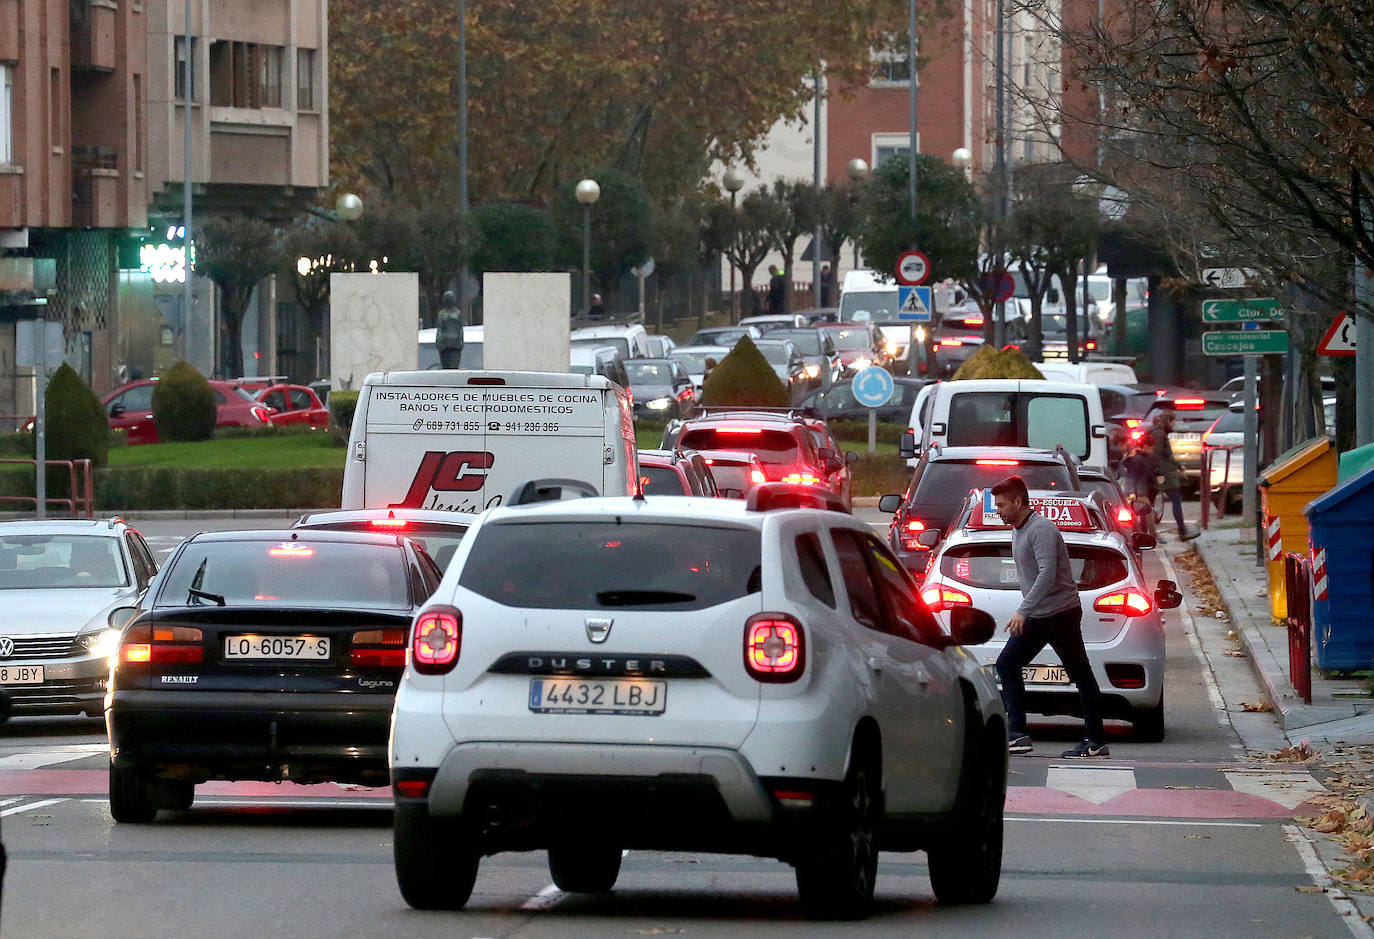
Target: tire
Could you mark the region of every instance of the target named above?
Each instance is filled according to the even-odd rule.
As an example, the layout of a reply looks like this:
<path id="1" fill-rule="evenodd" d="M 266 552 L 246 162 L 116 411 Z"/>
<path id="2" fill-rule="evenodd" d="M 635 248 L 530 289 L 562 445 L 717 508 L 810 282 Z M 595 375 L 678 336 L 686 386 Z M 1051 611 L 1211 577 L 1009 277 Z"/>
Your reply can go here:
<path id="1" fill-rule="evenodd" d="M 1163 693 L 1157 707 L 1136 711 L 1132 717 L 1133 736 L 1136 740 L 1144 742 L 1162 742 L 1165 738 L 1165 709 Z"/>
<path id="2" fill-rule="evenodd" d="M 592 844 L 587 846 L 575 847 L 565 844 L 559 844 L 548 847 L 548 865 L 553 882 L 561 890 L 571 893 L 606 893 L 613 889 L 621 867 L 622 851 L 619 847 Z"/>
<path id="3" fill-rule="evenodd" d="M 460 910 L 467 903 L 474 886 L 480 859 L 480 853 L 464 841 L 463 828 L 459 822 L 432 818 L 424 806 L 397 805 L 394 810 L 393 835 L 393 857 L 398 886 L 405 902 L 417 910 Z"/>
<path id="4" fill-rule="evenodd" d="M 840 791 L 821 811 L 796 863 L 796 878 L 801 904 L 807 915 L 814 918 L 855 920 L 867 916 L 873 897 L 878 861 L 878 834 L 883 814 L 880 762 L 874 753 L 857 752 Z"/>
<path id="5" fill-rule="evenodd" d="M 949 834 L 942 845 L 927 848 L 931 885 L 938 901 L 945 905 L 989 903 L 996 895 L 1000 881 L 1003 841 L 1003 812 L 1005 803 L 1008 759 L 1004 733 L 983 732 L 982 739 L 972 736 L 981 732 L 981 725 L 975 721 L 968 724 L 970 739 L 966 740 L 965 764 L 960 784 L 960 829 Z"/>
<path id="6" fill-rule="evenodd" d="M 154 792 L 155 780 L 133 764 L 116 764 L 112 759 L 109 772 L 109 804 L 112 817 L 116 822 L 142 824 L 153 821 L 159 808 Z"/>

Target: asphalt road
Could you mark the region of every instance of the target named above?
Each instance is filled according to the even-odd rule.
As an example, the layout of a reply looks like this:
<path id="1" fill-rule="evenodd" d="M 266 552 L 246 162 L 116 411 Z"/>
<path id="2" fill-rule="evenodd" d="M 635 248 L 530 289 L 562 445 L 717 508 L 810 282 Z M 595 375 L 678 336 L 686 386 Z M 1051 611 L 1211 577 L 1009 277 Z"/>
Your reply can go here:
<path id="1" fill-rule="evenodd" d="M 1185 608 L 1168 616 L 1168 736 L 1163 744 L 1134 743 L 1124 725 L 1109 725 L 1112 760 L 1073 764 L 1057 756 L 1081 734 L 1075 720 L 1032 721 L 1036 752 L 1013 758 L 1002 888 L 994 904 L 976 908 L 943 908 L 934 903 L 922 854 L 883 856 L 874 915 L 864 923 L 811 923 L 800 916 L 791 868 L 769 859 L 635 851 L 627 855 L 616 891 L 607 895 L 564 895 L 552 886 L 543 854 L 503 854 L 484 860 L 470 907 L 461 913 L 417 913 L 401 901 L 392 874 L 390 815 L 385 791 L 228 783 L 203 785 L 190 812 L 162 814 L 154 825 L 114 825 L 105 802 L 103 727 L 87 719 L 16 719 L 0 739 L 0 809 L 10 861 L 4 892 L 4 936 L 141 936 L 231 935 L 296 936 L 481 936 L 792 935 L 1016 935 L 1342 936 L 1371 934 L 1323 893 L 1303 891 L 1319 872 L 1306 833 L 1290 820 L 1303 799 L 1321 791 L 1320 781 L 1300 768 L 1263 759 L 1283 743 L 1271 717 L 1243 712 L 1239 702 L 1260 700 L 1245 664 L 1225 655 L 1224 624 L 1192 620 Z M 135 521 L 161 557 L 184 535 L 204 528 L 288 525 L 283 519 Z M 1149 555 L 1147 574 L 1169 577 L 1168 547 Z"/>

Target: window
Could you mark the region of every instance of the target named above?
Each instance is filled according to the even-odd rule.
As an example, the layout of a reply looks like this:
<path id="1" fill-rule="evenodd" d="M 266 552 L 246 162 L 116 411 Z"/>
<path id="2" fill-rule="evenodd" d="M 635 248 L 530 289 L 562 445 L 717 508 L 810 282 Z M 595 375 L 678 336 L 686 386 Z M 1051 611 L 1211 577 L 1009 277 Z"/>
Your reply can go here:
<path id="1" fill-rule="evenodd" d="M 881 606 L 875 586 L 870 576 L 864 559 L 865 551 L 861 544 L 857 533 L 845 530 L 833 530 L 832 535 L 833 543 L 840 560 L 841 573 L 850 601 L 851 614 L 858 623 L 873 629 L 880 629 L 882 620 Z"/>
<path id="2" fill-rule="evenodd" d="M 143 162 L 144 112 L 144 104 L 141 74 L 133 74 L 134 121 L 134 150 L 133 171 L 140 173 L 144 170 Z"/>
<path id="3" fill-rule="evenodd" d="M 316 49 L 297 49 L 296 68 L 296 109 L 301 110 L 316 110 L 314 69 L 315 65 Z"/>
<path id="4" fill-rule="evenodd" d="M 897 33 L 887 36 L 884 45 L 872 53 L 873 72 L 872 83 L 877 85 L 894 84 L 907 85 L 911 80 L 911 74 L 908 33 Z"/>
<path id="5" fill-rule="evenodd" d="M 813 533 L 806 533 L 797 537 L 796 546 L 798 561 L 803 579 L 812 595 L 832 609 L 837 606 L 832 581 L 821 548 L 818 536 Z"/>
<path id="6" fill-rule="evenodd" d="M 62 124 L 61 120 L 64 97 L 62 93 L 61 74 L 60 68 L 53 67 L 50 71 L 50 93 L 49 98 L 50 136 L 49 144 L 53 147 L 63 147 Z"/>
<path id="7" fill-rule="evenodd" d="M 280 108 L 282 104 L 282 78 L 284 55 L 284 48 L 276 46 L 258 46 L 259 76 L 258 98 L 261 107 L 273 107 Z"/>
<path id="8" fill-rule="evenodd" d="M 174 57 L 175 61 L 174 80 L 174 97 L 184 101 L 186 94 L 186 71 L 187 55 L 186 36 L 174 36 Z M 191 96 L 193 101 L 200 100 L 195 84 L 196 52 L 198 41 L 197 37 L 190 37 Z"/>
<path id="9" fill-rule="evenodd" d="M 210 55 L 211 105 L 244 108 L 280 107 L 282 103 L 282 77 L 284 58 L 284 47 L 233 41 L 216 41 L 211 44 Z"/>
<path id="10" fill-rule="evenodd" d="M 13 133 L 12 114 L 13 86 L 13 70 L 11 66 L 5 65 L 0 65 L 0 164 L 9 164 L 13 158 L 13 150 L 12 137 Z"/>

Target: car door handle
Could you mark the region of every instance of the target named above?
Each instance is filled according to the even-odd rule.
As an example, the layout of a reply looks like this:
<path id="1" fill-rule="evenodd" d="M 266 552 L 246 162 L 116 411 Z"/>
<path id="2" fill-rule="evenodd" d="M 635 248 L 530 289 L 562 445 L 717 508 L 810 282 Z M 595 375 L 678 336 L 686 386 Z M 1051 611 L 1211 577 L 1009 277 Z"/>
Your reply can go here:
<path id="1" fill-rule="evenodd" d="M 930 680 L 929 674 L 924 666 L 918 664 L 913 670 L 914 676 L 917 682 L 923 686 L 927 685 Z"/>
<path id="2" fill-rule="evenodd" d="M 874 673 L 882 673 L 882 662 L 878 658 L 870 656 L 867 661 L 870 668 Z"/>

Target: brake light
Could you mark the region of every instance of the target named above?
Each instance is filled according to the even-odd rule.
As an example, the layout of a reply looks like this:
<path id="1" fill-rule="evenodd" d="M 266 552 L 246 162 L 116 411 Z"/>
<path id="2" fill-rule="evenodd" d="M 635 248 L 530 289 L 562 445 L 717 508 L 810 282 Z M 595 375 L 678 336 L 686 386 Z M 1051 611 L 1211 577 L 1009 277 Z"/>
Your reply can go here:
<path id="1" fill-rule="evenodd" d="M 736 427 L 725 426 L 716 428 L 715 433 L 736 434 L 761 434 L 763 429 L 755 427 Z"/>
<path id="2" fill-rule="evenodd" d="M 1117 509 L 1116 518 L 1117 522 L 1124 526 L 1133 526 L 1134 522 L 1134 512 L 1128 507 L 1122 506 Z"/>
<path id="3" fill-rule="evenodd" d="M 261 422 L 268 422 L 270 414 L 274 413 L 275 409 L 271 409 L 263 406 L 255 406 L 250 409 L 252 416 Z"/>
<path id="4" fill-rule="evenodd" d="M 938 612 L 957 606 L 970 606 L 972 602 L 969 594 L 943 584 L 937 584 L 922 591 L 921 597 L 931 612 Z"/>
<path id="5" fill-rule="evenodd" d="M 781 478 L 781 482 L 802 485 L 816 485 L 820 484 L 821 480 L 812 474 L 803 472 L 804 473 L 792 473 L 785 475 Z"/>
<path id="6" fill-rule="evenodd" d="M 984 317 L 980 315 L 967 317 L 962 321 L 967 328 L 975 328 L 984 326 L 985 321 Z"/>
<path id="7" fill-rule="evenodd" d="M 1089 351 L 1093 351 L 1097 349 L 1097 342 L 1093 339 L 1089 339 L 1086 343 L 1085 348 Z"/>
<path id="8" fill-rule="evenodd" d="M 442 674 L 451 670 L 457 662 L 460 653 L 462 626 L 462 613 L 454 607 L 437 606 L 422 610 L 415 622 L 411 647 L 412 661 L 417 671 L 423 674 Z"/>
<path id="9" fill-rule="evenodd" d="M 357 630 L 352 637 L 351 664 L 367 667 L 404 667 L 406 652 L 406 631 L 402 629 Z"/>
<path id="10" fill-rule="evenodd" d="M 1129 431 L 1128 438 L 1133 443 L 1138 443 L 1145 435 L 1145 431 L 1141 428 L 1137 427 Z"/>
<path id="11" fill-rule="evenodd" d="M 1205 404 L 1204 399 L 1196 398 L 1176 398 L 1173 403 L 1176 410 L 1201 410 Z"/>
<path id="12" fill-rule="evenodd" d="M 1094 611 L 1119 614 L 1127 617 L 1145 615 L 1152 611 L 1153 605 L 1150 599 L 1132 587 L 1124 591 L 1118 591 L 1099 597 L 1094 604 Z"/>
<path id="13" fill-rule="evenodd" d="M 907 531 L 919 532 L 923 531 L 927 528 L 922 521 L 914 520 L 907 522 L 906 527 Z"/>
<path id="14" fill-rule="evenodd" d="M 750 477 L 752 483 L 759 484 L 766 482 L 766 476 L 762 470 L 755 469 L 751 470 Z"/>
<path id="15" fill-rule="evenodd" d="M 939 344 L 942 347 L 958 347 L 963 345 L 962 341 L 958 339 L 942 339 Z"/>
<path id="16" fill-rule="evenodd" d="M 292 542 L 280 544 L 269 549 L 269 556 L 277 558 L 308 558 L 314 555 L 314 549 L 302 544 Z"/>
<path id="17" fill-rule="evenodd" d="M 1142 422 L 1140 419 L 1130 418 L 1125 419 L 1125 425 L 1128 429 L 1138 427 Z"/>
<path id="18" fill-rule="evenodd" d="M 408 780 L 397 780 L 394 785 L 397 795 L 407 798 L 422 798 L 427 795 L 430 787 L 430 781 L 426 779 L 412 779 Z"/>
<path id="19" fill-rule="evenodd" d="M 974 465 L 995 466 L 1016 466 L 1020 465 L 1018 460 L 1002 459 L 976 459 Z"/>
<path id="20" fill-rule="evenodd" d="M 390 529 L 394 530 L 407 528 L 410 522 L 405 519 L 398 519 L 393 516 L 385 518 L 372 519 L 369 523 L 371 527 Z"/>
<path id="21" fill-rule="evenodd" d="M 771 613 L 760 613 L 749 618 L 745 625 L 744 661 L 746 669 L 752 677 L 761 682 L 791 682 L 801 677 L 805 667 L 804 632 L 799 622 L 787 614 Z"/>
<path id="22" fill-rule="evenodd" d="M 203 633 L 199 628 L 179 626 L 163 626 L 141 625 L 129 629 L 123 637 L 119 652 L 119 661 L 123 664 L 188 664 L 202 662 L 204 658 Z"/>

